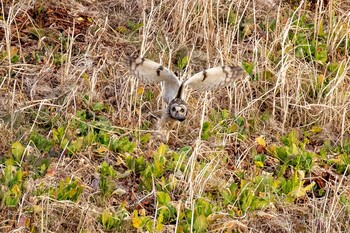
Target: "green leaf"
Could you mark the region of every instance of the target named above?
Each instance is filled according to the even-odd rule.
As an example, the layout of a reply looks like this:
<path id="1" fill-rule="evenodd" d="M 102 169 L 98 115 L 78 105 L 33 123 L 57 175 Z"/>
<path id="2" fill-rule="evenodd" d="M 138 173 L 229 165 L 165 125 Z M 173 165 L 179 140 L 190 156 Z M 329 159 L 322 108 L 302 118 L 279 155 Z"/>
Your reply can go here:
<path id="1" fill-rule="evenodd" d="M 170 195 L 168 193 L 162 192 L 157 192 L 157 201 L 158 201 L 160 205 L 164 205 L 168 204 L 171 200 Z"/>
<path id="2" fill-rule="evenodd" d="M 77 140 L 72 141 L 71 145 L 68 147 L 70 151 L 72 151 L 74 153 L 79 151 L 83 148 L 84 142 L 84 137 L 80 137 L 76 139 Z"/>
<path id="3" fill-rule="evenodd" d="M 127 23 L 127 26 L 132 30 L 130 31 L 135 31 L 141 28 L 141 26 L 142 28 L 144 24 L 142 23 L 137 23 L 131 20 L 127 20 L 126 25 Z"/>
<path id="4" fill-rule="evenodd" d="M 111 213 L 110 212 L 108 209 L 105 209 L 101 215 L 101 221 L 103 226 L 106 231 L 109 231 L 115 229 L 117 226 L 119 219 Z"/>
<path id="5" fill-rule="evenodd" d="M 233 26 L 237 24 L 239 18 L 238 14 L 234 13 L 231 8 L 228 13 L 228 16 L 227 21 L 228 25 Z"/>
<path id="6" fill-rule="evenodd" d="M 326 44 L 319 44 L 316 46 L 315 55 L 315 60 L 322 64 L 325 64 L 327 62 L 328 58 L 327 48 Z"/>
<path id="7" fill-rule="evenodd" d="M 87 145 L 91 145 L 94 141 L 95 143 L 96 137 L 95 132 L 92 130 L 90 130 L 85 137 L 84 141 L 85 141 Z"/>
<path id="8" fill-rule="evenodd" d="M 224 120 L 229 118 L 230 117 L 229 112 L 227 109 L 223 109 L 221 112 L 221 119 Z"/>
<path id="9" fill-rule="evenodd" d="M 276 154 L 279 159 L 283 162 L 287 162 L 288 155 L 287 153 L 287 149 L 284 147 L 277 147 L 276 150 Z"/>
<path id="10" fill-rule="evenodd" d="M 205 215 L 201 215 L 197 217 L 194 222 L 194 229 L 198 231 L 196 232 L 205 232 L 205 229 L 206 231 L 208 225 L 207 221 L 207 217 L 206 219 Z"/>
<path id="11" fill-rule="evenodd" d="M 256 198 L 253 200 L 252 207 L 251 209 L 254 210 L 258 209 L 262 209 L 266 207 L 268 207 L 269 203 L 268 201 L 262 198 Z"/>
<path id="12" fill-rule="evenodd" d="M 45 151 L 49 151 L 53 144 L 54 143 L 50 140 L 49 140 L 42 135 L 36 132 L 32 132 L 30 135 L 30 140 L 32 140 L 35 145 L 37 148 L 37 149 Z M 57 131 L 55 136 L 54 134 L 54 136 L 58 137 L 57 133 Z"/>
<path id="13" fill-rule="evenodd" d="M 128 30 L 124 25 L 118 25 L 120 26 L 116 27 L 116 31 L 120 33 L 125 34 L 129 31 Z"/>
<path id="14" fill-rule="evenodd" d="M 157 153 L 158 157 L 159 155 L 160 157 L 165 155 L 167 148 L 165 144 L 161 144 L 158 148 Z"/>
<path id="15" fill-rule="evenodd" d="M 177 63 L 177 67 L 181 70 L 182 70 L 187 66 L 189 59 L 189 57 L 187 56 L 182 57 L 184 58 L 179 59 Z"/>
<path id="16" fill-rule="evenodd" d="M 292 146 L 292 154 L 294 155 L 298 155 L 299 154 L 299 150 L 296 144 L 293 143 Z"/>
<path id="17" fill-rule="evenodd" d="M 95 111 L 101 111 L 105 109 L 105 104 L 104 106 L 103 102 L 100 102 L 92 104 L 92 110 Z"/>
<path id="18" fill-rule="evenodd" d="M 16 141 L 16 142 L 12 144 L 11 149 L 12 149 L 12 153 L 16 162 L 20 162 L 25 149 L 20 142 Z"/>
<path id="19" fill-rule="evenodd" d="M 11 59 L 11 63 L 15 63 L 19 61 L 20 60 L 20 56 L 16 54 L 17 55 L 12 56 Z"/>
<path id="20" fill-rule="evenodd" d="M 141 137 L 140 135 L 140 142 L 141 144 L 145 144 L 149 142 L 150 142 L 151 138 L 151 134 L 147 133 L 145 135 L 144 133 Z"/>
<path id="21" fill-rule="evenodd" d="M 204 122 L 202 127 L 201 138 L 204 140 L 208 140 L 211 135 L 211 131 L 210 133 L 212 127 L 210 122 Z"/>
<path id="22" fill-rule="evenodd" d="M 160 213 L 157 218 L 157 223 L 158 221 L 157 225 L 163 223 L 164 221 L 164 215 L 161 213 Z M 156 230 L 160 230 L 162 229 L 158 229 Z"/>
<path id="23" fill-rule="evenodd" d="M 251 76 L 253 76 L 254 64 L 247 62 L 242 62 L 242 66 L 245 71 Z"/>
<path id="24" fill-rule="evenodd" d="M 131 143 L 127 137 L 123 137 L 121 138 L 111 138 L 110 141 L 109 149 L 116 152 L 122 153 L 124 152 L 131 153 L 133 152 L 135 147 L 136 147 L 136 143 L 132 142 Z M 106 140 L 108 137 L 107 135 L 107 137 Z"/>

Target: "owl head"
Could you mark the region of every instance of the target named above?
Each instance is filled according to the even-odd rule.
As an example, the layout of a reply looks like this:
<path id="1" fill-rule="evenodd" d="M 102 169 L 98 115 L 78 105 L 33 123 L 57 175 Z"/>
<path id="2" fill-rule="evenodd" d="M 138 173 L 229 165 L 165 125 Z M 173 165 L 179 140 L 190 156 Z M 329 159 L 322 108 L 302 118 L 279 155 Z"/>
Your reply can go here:
<path id="1" fill-rule="evenodd" d="M 168 113 L 170 117 L 177 120 L 181 122 L 185 120 L 186 119 L 187 111 L 187 105 L 185 101 L 180 98 L 176 98 L 172 100 L 171 100 L 169 104 L 168 105 Z"/>

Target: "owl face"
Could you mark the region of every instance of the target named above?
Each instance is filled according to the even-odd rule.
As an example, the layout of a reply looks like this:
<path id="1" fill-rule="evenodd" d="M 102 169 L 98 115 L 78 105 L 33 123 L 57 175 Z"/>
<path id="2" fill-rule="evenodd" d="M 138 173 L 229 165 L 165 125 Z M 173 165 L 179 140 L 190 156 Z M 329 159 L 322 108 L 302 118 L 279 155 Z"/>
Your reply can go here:
<path id="1" fill-rule="evenodd" d="M 170 102 L 168 106 L 168 113 L 170 117 L 177 120 L 181 122 L 185 120 L 186 119 L 187 111 L 187 105 L 185 101 L 180 98 L 176 98 L 171 101 Z"/>

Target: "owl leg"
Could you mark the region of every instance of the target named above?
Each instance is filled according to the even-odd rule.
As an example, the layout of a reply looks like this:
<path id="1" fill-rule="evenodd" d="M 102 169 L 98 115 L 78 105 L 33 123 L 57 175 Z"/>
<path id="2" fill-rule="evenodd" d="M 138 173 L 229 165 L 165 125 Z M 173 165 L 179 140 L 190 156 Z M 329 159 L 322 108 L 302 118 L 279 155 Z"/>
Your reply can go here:
<path id="1" fill-rule="evenodd" d="M 166 110 L 164 110 L 162 114 L 161 118 L 158 123 L 156 135 L 155 135 L 157 139 L 161 140 L 165 142 L 168 142 L 170 135 L 170 130 L 172 130 L 176 126 L 178 121 L 172 118 L 167 114 Z"/>
<path id="2" fill-rule="evenodd" d="M 179 121 L 175 120 L 172 119 L 172 122 L 169 123 L 169 130 L 172 130 L 176 128 L 176 127 L 179 123 Z"/>
<path id="3" fill-rule="evenodd" d="M 162 131 L 162 130 L 166 130 L 167 128 L 167 126 L 170 120 L 170 118 L 167 113 L 166 110 L 163 110 L 162 115 L 158 123 L 157 130 Z"/>

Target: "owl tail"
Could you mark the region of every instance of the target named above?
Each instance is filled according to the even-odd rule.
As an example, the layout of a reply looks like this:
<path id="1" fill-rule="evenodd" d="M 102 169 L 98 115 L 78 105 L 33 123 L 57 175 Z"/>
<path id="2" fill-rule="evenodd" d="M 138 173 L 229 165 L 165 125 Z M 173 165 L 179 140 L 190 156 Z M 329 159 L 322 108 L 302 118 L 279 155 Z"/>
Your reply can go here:
<path id="1" fill-rule="evenodd" d="M 184 82 L 182 82 L 178 90 L 176 97 L 177 98 L 183 99 L 184 96 L 183 95 L 185 86 L 184 88 Z"/>

